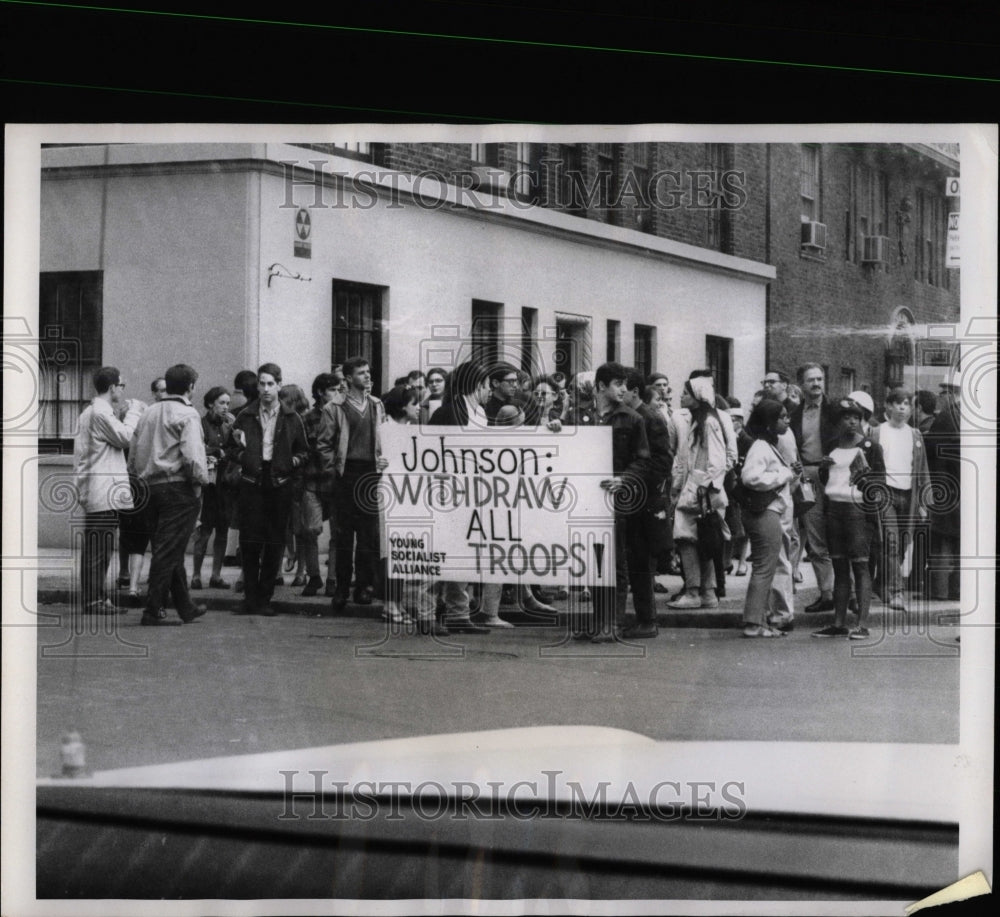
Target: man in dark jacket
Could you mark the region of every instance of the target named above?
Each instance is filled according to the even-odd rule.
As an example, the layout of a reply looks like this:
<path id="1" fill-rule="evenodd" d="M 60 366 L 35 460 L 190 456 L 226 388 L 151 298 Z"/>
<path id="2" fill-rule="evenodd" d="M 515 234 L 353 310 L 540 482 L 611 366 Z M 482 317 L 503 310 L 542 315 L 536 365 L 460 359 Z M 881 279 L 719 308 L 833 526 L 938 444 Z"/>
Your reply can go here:
<path id="1" fill-rule="evenodd" d="M 819 478 L 819 471 L 824 459 L 838 442 L 838 411 L 825 397 L 825 380 L 823 368 L 818 363 L 805 363 L 798 369 L 798 379 L 803 391 L 803 402 L 791 413 L 789 425 L 793 432 L 803 468 L 802 479 L 811 482 L 816 496 L 816 505 L 799 519 L 803 540 L 808 542 L 809 555 L 820 591 L 819 599 L 804 608 L 807 613 L 834 610 L 833 594 L 834 572 L 826 541 L 826 510 L 823 486 Z"/>
<path id="2" fill-rule="evenodd" d="M 650 447 L 643 418 L 625 404 L 628 371 L 619 363 L 605 363 L 596 370 L 594 384 L 594 405 L 592 410 L 578 411 L 573 422 L 579 425 L 604 425 L 612 427 L 612 478 L 602 482 L 602 486 L 614 496 L 615 509 L 616 580 L 627 576 L 627 521 L 636 501 L 637 490 L 645 490 L 650 460 Z M 615 621 L 617 606 L 616 587 L 599 586 L 593 589 L 595 634 L 579 631 L 574 634 L 575 639 L 588 639 L 596 643 L 612 642 L 617 639 Z"/>
<path id="3" fill-rule="evenodd" d="M 960 386 L 950 382 L 942 385 L 937 404 L 938 410 L 925 438 L 928 466 L 933 487 L 938 495 L 930 509 L 931 537 L 931 598 L 938 600 L 955 600 L 959 598 L 959 570 L 961 523 L 961 457 Z"/>
<path id="4" fill-rule="evenodd" d="M 239 494 L 240 542 L 245 595 L 244 613 L 271 616 L 276 614 L 270 605 L 284 550 L 286 530 L 293 499 L 293 474 L 308 460 L 308 447 L 304 425 L 298 414 L 281 406 L 278 397 L 282 376 L 280 367 L 273 363 L 264 363 L 258 371 L 258 398 L 243 409 L 235 420 L 229 439 L 226 458 L 239 464 L 241 471 Z"/>
<path id="5" fill-rule="evenodd" d="M 623 632 L 625 639 L 656 637 L 657 633 L 653 587 L 655 564 L 654 550 L 657 546 L 657 528 L 665 529 L 667 524 L 667 503 L 663 489 L 671 474 L 673 461 L 668 424 L 659 410 L 644 403 L 644 383 L 642 375 L 636 369 L 628 369 L 624 404 L 640 415 L 644 422 L 651 457 L 644 465 L 643 485 L 644 489 L 642 503 L 624 517 L 627 570 L 627 581 L 617 583 L 617 615 L 622 616 L 630 583 L 637 622 L 636 626 Z"/>

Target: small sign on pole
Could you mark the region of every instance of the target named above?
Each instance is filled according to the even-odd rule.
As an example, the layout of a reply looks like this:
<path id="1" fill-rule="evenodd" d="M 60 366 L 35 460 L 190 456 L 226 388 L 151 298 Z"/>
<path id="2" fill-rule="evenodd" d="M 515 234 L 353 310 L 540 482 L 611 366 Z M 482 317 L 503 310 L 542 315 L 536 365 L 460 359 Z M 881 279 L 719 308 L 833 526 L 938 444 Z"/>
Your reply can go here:
<path id="1" fill-rule="evenodd" d="M 945 261 L 945 268 L 960 268 L 959 228 L 959 221 L 960 213 L 955 212 L 948 215 L 948 228 Z"/>

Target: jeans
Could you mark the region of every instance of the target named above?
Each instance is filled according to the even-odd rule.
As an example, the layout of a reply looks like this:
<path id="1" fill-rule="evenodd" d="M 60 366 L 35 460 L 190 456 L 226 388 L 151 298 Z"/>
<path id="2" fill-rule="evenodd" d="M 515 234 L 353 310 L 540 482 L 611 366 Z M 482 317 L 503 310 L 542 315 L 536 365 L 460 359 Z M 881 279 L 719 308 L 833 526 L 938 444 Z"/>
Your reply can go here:
<path id="1" fill-rule="evenodd" d="M 881 574 L 881 580 L 888 596 L 901 592 L 903 587 L 903 580 L 900 568 L 908 541 L 912 540 L 912 526 L 913 520 L 909 518 L 911 491 L 888 487 L 890 498 L 883 517 L 883 526 L 884 542 L 883 547 L 884 569 Z"/>
<path id="2" fill-rule="evenodd" d="M 743 620 L 745 624 L 763 625 L 770 615 L 783 621 L 791 621 L 793 614 L 791 568 L 789 555 L 790 537 L 779 513 L 769 510 L 758 513 L 745 513 L 743 519 L 751 544 L 751 556 L 752 570 L 745 601 Z"/>
<path id="3" fill-rule="evenodd" d="M 86 513 L 81 549 L 80 564 L 80 592 L 83 607 L 107 598 L 106 581 L 109 564 L 114 553 L 115 532 L 118 525 L 118 515 L 114 510 Z"/>
<path id="4" fill-rule="evenodd" d="M 152 529 L 152 551 L 146 607 L 147 612 L 154 613 L 167 606 L 168 592 L 172 597 L 174 607 L 181 616 L 188 614 L 193 608 L 189 593 L 184 561 L 185 550 L 198 519 L 201 501 L 192 484 L 184 481 L 150 485 L 149 519 Z"/>

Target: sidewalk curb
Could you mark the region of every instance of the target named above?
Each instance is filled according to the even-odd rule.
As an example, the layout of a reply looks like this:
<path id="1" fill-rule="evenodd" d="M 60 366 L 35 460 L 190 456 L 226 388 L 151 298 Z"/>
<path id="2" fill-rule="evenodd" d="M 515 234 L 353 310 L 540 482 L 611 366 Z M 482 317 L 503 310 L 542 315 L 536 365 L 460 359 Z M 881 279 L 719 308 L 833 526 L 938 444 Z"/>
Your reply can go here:
<path id="1" fill-rule="evenodd" d="M 270 604 L 278 614 L 303 615 L 341 619 L 382 620 L 382 604 L 376 600 L 372 605 L 364 606 L 349 602 L 344 611 L 335 615 L 330 612 L 330 599 L 322 596 L 306 597 L 292 595 L 287 598 L 274 598 Z M 738 628 L 742 620 L 742 600 L 729 607 L 688 611 L 665 610 L 661 607 L 657 612 L 657 625 L 668 628 Z M 517 625 L 547 627 L 567 624 L 574 614 L 590 615 L 591 609 L 572 612 L 568 609 L 559 609 L 555 616 L 532 614 L 516 608 L 501 607 L 500 614 L 506 620 Z M 206 604 L 210 611 L 236 611 L 242 603 L 241 594 L 218 590 L 206 589 L 191 594 L 194 600 Z M 38 605 L 71 604 L 71 590 L 63 588 L 38 589 Z"/>

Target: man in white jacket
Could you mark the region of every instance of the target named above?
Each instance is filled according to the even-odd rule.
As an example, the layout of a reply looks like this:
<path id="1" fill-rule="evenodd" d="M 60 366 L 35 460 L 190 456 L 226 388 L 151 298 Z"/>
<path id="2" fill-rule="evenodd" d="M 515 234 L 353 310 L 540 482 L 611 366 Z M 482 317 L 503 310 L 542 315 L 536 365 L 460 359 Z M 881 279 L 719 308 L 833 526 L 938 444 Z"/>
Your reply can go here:
<path id="1" fill-rule="evenodd" d="M 80 594 L 83 611 L 93 614 L 115 614 L 121 612 L 107 594 L 106 585 L 108 567 L 113 554 L 119 512 L 133 507 L 124 450 L 128 447 L 145 405 L 142 401 L 125 399 L 125 384 L 117 367 L 105 366 L 95 372 L 93 382 L 97 395 L 80 416 L 74 448 L 74 473 L 78 499 L 85 516 L 80 562 Z"/>

